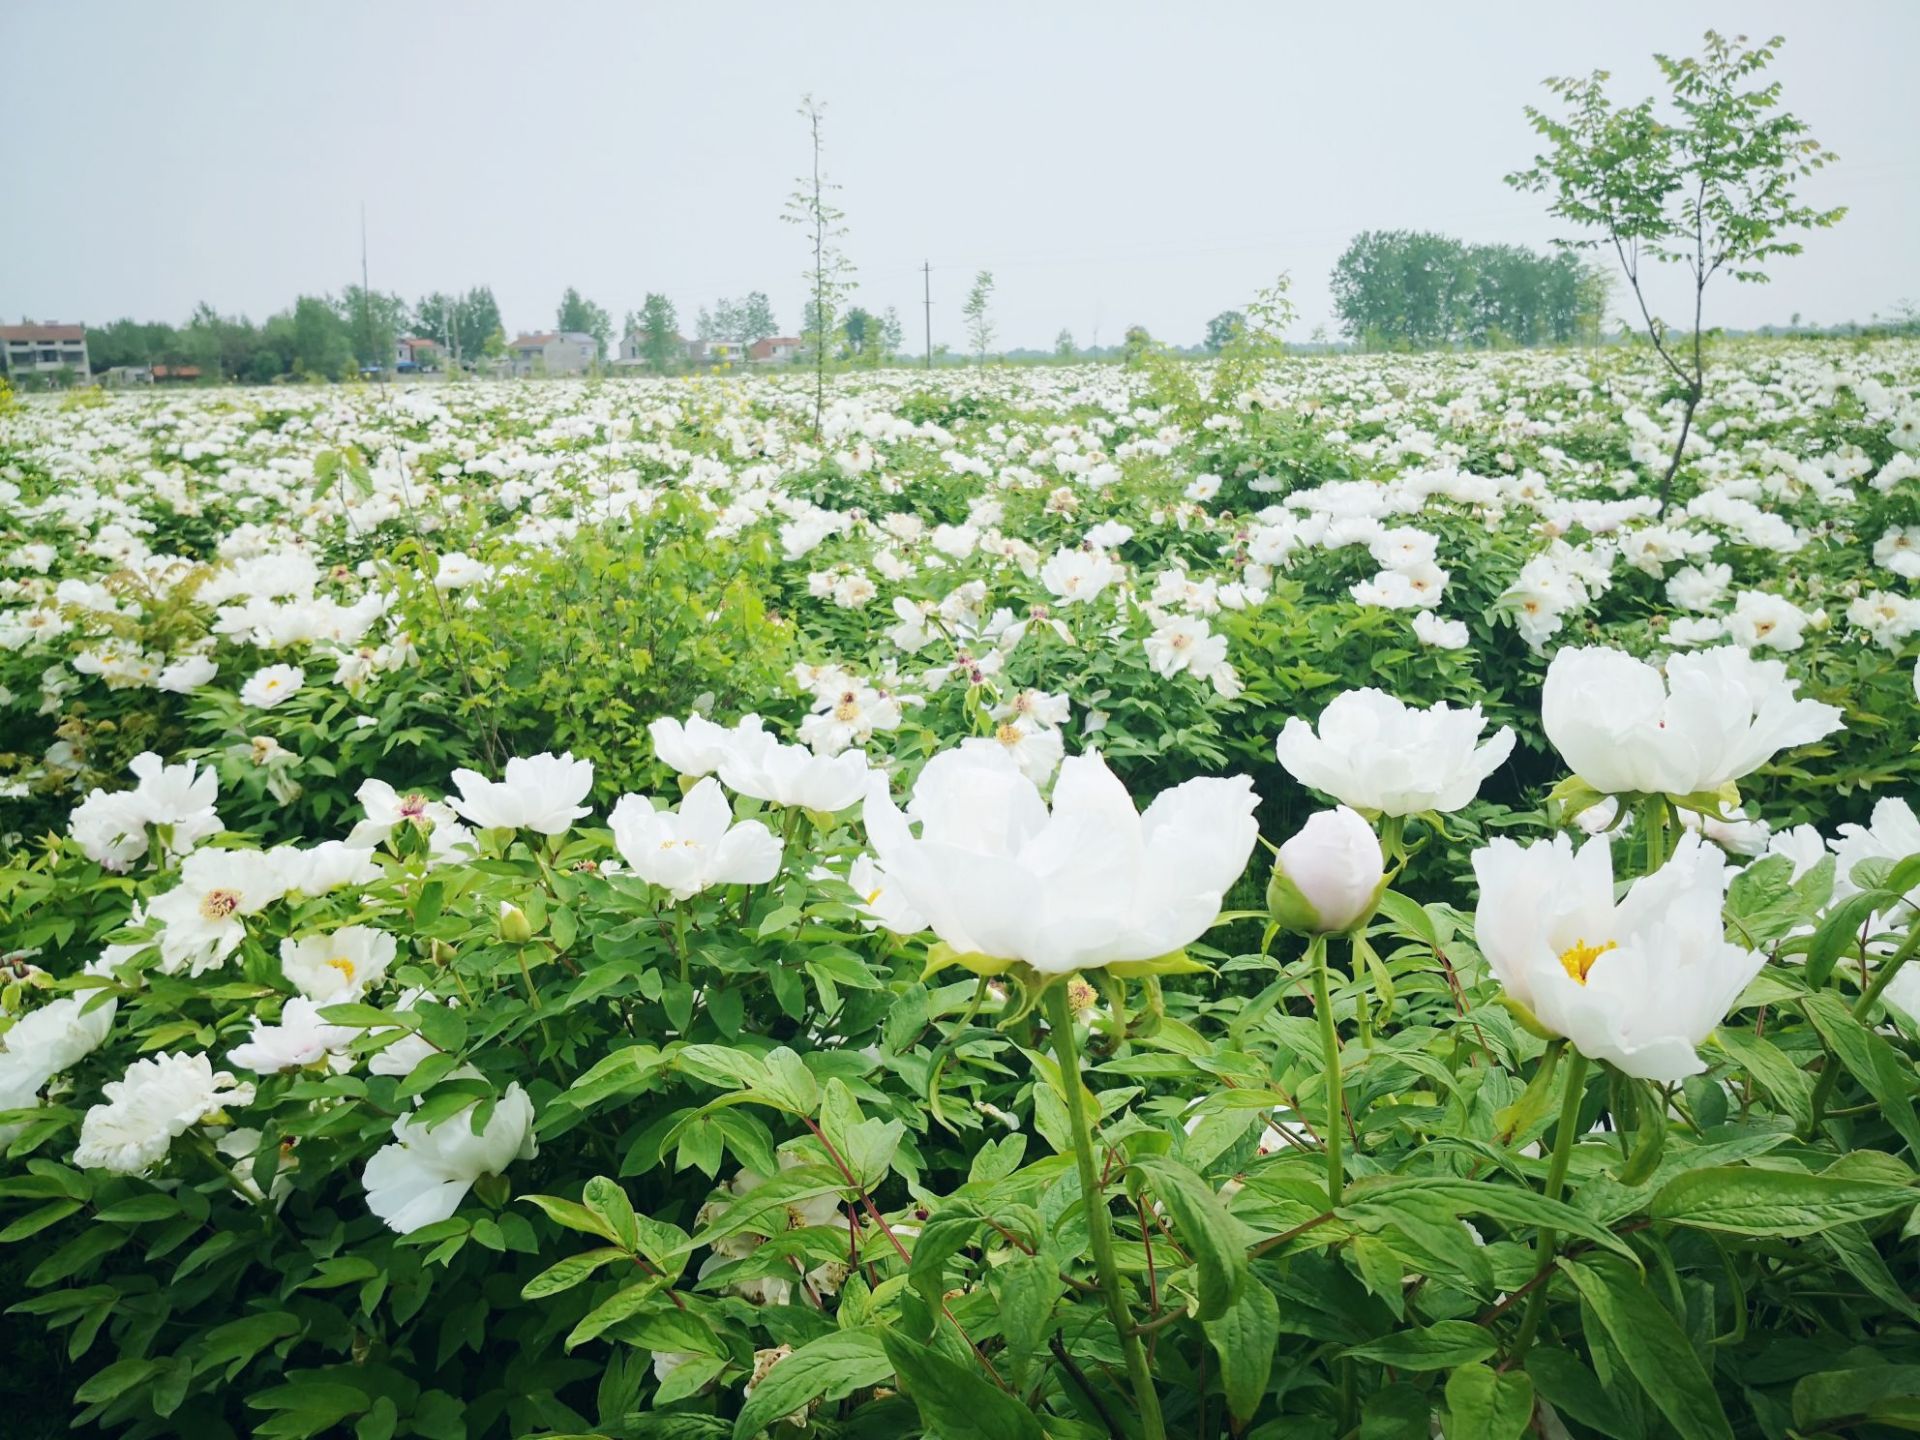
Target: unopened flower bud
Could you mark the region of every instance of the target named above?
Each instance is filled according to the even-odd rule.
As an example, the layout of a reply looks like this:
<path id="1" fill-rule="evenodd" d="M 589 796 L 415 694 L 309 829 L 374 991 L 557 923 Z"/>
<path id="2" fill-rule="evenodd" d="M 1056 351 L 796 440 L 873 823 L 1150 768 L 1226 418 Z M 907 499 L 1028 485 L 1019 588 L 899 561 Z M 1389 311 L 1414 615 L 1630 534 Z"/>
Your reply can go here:
<path id="1" fill-rule="evenodd" d="M 1275 921 L 1286 929 L 1307 934 L 1343 933 L 1354 929 L 1372 917 L 1385 886 L 1384 859 L 1379 840 L 1367 822 L 1352 809 L 1343 806 L 1314 815 L 1280 850 L 1267 891 L 1268 907 Z"/>

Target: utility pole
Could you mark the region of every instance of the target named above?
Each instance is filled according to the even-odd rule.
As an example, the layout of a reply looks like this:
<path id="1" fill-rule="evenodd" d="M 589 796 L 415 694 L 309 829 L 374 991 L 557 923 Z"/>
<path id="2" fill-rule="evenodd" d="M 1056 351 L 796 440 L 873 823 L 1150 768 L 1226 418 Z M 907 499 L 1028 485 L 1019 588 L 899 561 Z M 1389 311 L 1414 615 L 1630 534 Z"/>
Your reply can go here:
<path id="1" fill-rule="evenodd" d="M 362 284 L 361 303 L 363 332 L 370 354 L 373 350 L 373 330 L 370 314 L 370 294 L 368 280 L 366 209 L 363 200 L 361 209 L 362 269 Z M 385 365 L 375 363 L 383 388 L 385 381 Z"/>
<path id="2" fill-rule="evenodd" d="M 931 324 L 930 319 L 931 311 L 930 288 L 930 262 L 923 262 L 923 286 L 925 317 L 925 368 L 931 370 Z"/>

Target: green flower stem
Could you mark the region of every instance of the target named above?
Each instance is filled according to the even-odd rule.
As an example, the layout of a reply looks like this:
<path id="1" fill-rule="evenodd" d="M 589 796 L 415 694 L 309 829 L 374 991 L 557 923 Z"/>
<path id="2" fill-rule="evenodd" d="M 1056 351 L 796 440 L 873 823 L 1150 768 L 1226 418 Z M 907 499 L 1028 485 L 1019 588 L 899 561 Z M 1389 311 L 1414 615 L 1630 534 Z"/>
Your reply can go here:
<path id="1" fill-rule="evenodd" d="M 1863 1021 L 1871 1011 L 1873 1005 L 1920 945 L 1920 918 L 1918 918 L 1901 946 L 1875 973 L 1853 1008 L 1853 1016 Z"/>
<path id="2" fill-rule="evenodd" d="M 1852 1009 L 1853 1017 L 1864 1022 L 1873 1005 L 1920 945 L 1920 925 L 1916 925 L 1898 950 L 1874 972 Z M 1802 1137 L 1810 1139 L 1818 1130 L 1827 1112 L 1827 1104 L 1843 1067 L 1837 1057 L 1829 1050 L 1823 1051 L 1824 1062 L 1810 1100 L 1810 1118 L 1802 1130 Z"/>
<path id="3" fill-rule="evenodd" d="M 1328 974 L 1328 943 L 1326 937 L 1317 935 L 1310 942 L 1309 957 L 1313 966 L 1314 1001 L 1319 1021 L 1323 1056 L 1323 1080 L 1327 1090 L 1327 1119 L 1323 1140 L 1326 1158 L 1329 1207 L 1337 1209 L 1343 1198 L 1344 1176 L 1341 1143 L 1344 1116 L 1339 1037 L 1329 993 Z"/>
<path id="4" fill-rule="evenodd" d="M 1667 801 L 1663 795 L 1648 796 L 1640 810 L 1640 828 L 1644 831 L 1647 855 L 1646 874 L 1652 874 L 1664 864 L 1666 856 L 1665 835 L 1667 820 Z"/>
<path id="5" fill-rule="evenodd" d="M 1561 1197 L 1576 1131 L 1588 1063 L 1587 1056 L 1569 1045 L 1565 1090 L 1544 1192 L 1548 1199 L 1558 1201 Z M 1542 1227 L 1537 1242 L 1539 1265 L 1535 1278 L 1541 1278 L 1531 1297 L 1512 1355 L 1514 1364 L 1524 1357 L 1544 1318 L 1550 1284 L 1544 1277 L 1554 1262 L 1558 1241 L 1557 1231 Z"/>
<path id="6" fill-rule="evenodd" d="M 1047 986 L 1044 1000 L 1065 1095 L 1093 1257 L 1102 1292 L 1123 1353 L 1145 1440 L 1165 1440 L 1165 1427 L 1148 1360 L 1124 1292 L 1115 1254 L 1110 1214 L 1095 1159 L 1093 1138 L 1085 1101 L 1065 978 Z"/>

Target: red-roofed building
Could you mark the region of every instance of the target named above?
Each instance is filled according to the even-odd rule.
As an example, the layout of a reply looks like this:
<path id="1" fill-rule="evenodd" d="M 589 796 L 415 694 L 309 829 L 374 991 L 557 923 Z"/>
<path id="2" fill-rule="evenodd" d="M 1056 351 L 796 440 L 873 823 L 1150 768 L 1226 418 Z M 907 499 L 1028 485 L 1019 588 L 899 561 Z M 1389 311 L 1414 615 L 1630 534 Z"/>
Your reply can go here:
<path id="1" fill-rule="evenodd" d="M 798 359 L 804 348 L 804 341 L 794 337 L 769 337 L 754 342 L 749 349 L 749 359 L 756 364 L 789 364 Z"/>
<path id="2" fill-rule="evenodd" d="M 84 325 L 76 324 L 22 324 L 0 327 L 0 366 L 13 382 L 52 383 L 61 379 L 84 382 L 91 378 Z"/>

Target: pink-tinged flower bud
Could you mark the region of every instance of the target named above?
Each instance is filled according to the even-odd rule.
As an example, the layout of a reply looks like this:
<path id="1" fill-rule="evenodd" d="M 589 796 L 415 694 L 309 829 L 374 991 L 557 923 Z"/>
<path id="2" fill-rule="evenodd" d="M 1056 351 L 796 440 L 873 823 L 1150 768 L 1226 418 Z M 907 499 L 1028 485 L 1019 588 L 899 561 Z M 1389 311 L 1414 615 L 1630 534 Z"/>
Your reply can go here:
<path id="1" fill-rule="evenodd" d="M 1369 824 L 1353 810 L 1343 806 L 1314 815 L 1280 850 L 1268 889 L 1268 905 L 1274 919 L 1285 928 L 1310 935 L 1351 931 L 1371 918 L 1386 883 L 1381 845 Z"/>

